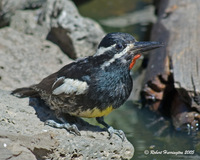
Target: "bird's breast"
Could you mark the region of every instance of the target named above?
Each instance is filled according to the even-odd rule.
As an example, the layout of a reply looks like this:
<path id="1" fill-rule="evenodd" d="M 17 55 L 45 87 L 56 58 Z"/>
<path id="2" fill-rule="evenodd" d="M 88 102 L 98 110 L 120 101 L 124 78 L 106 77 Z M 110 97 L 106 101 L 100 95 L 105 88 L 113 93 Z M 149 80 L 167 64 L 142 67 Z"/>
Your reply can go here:
<path id="1" fill-rule="evenodd" d="M 109 113 L 113 111 L 113 107 L 111 106 L 106 106 L 108 107 L 104 107 L 106 108 L 104 109 L 103 110 L 98 107 L 93 107 L 95 108 L 91 109 L 84 110 L 81 108 L 75 112 L 70 114 L 72 115 L 86 118 L 92 118 L 105 116 L 109 114 Z"/>
<path id="2" fill-rule="evenodd" d="M 94 106 L 98 108 L 100 111 L 104 113 L 111 112 L 111 109 L 107 109 L 108 106 L 112 106 L 113 109 L 117 108 L 123 104 L 127 99 L 129 96 L 132 89 L 132 80 L 130 76 L 129 72 L 119 72 L 119 70 L 114 73 L 112 72 L 103 72 L 98 74 L 91 82 L 87 96 L 90 99 L 86 102 L 88 103 L 89 100 L 89 104 Z M 97 113 L 99 111 L 97 111 L 93 113 Z"/>

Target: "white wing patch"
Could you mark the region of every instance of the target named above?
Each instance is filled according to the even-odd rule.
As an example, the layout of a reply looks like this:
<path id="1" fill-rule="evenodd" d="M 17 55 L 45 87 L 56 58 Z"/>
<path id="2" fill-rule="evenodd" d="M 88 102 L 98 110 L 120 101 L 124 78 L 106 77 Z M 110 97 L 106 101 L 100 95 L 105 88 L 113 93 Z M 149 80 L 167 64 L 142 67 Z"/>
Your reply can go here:
<path id="1" fill-rule="evenodd" d="M 70 94 L 74 94 L 79 95 L 85 93 L 89 87 L 86 82 L 85 82 L 78 80 L 68 78 L 66 79 L 65 79 L 63 84 L 54 90 L 53 89 L 53 94 L 56 95 L 63 94 L 61 93 Z"/>

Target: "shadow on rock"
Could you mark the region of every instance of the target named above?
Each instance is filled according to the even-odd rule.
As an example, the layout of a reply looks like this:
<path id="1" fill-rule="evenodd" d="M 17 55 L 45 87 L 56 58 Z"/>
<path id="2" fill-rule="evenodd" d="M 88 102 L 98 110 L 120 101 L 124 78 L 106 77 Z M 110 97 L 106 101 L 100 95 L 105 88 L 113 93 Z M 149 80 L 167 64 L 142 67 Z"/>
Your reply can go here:
<path id="1" fill-rule="evenodd" d="M 38 98 L 30 98 L 29 101 L 29 105 L 33 107 L 35 110 L 38 118 L 43 122 L 47 121 L 48 120 L 54 120 L 55 122 L 62 123 L 56 117 L 54 111 L 50 109 L 48 105 L 46 105 L 44 101 L 42 99 Z M 65 119 L 71 124 L 75 124 L 81 132 L 83 130 L 88 131 L 101 132 L 106 130 L 99 127 L 100 126 L 95 126 L 90 124 L 82 119 L 78 117 L 70 116 L 69 114 L 65 114 Z"/>

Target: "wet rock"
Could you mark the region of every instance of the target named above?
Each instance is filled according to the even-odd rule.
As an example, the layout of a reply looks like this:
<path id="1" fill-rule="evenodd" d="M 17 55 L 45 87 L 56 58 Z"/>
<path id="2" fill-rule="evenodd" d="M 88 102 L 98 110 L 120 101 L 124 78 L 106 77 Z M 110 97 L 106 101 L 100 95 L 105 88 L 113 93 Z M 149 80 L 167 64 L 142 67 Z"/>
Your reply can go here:
<path id="1" fill-rule="evenodd" d="M 68 132 L 64 129 L 58 129 L 47 126 L 44 125 L 44 119 L 47 118 L 48 119 L 51 112 L 46 106 L 42 105 L 38 105 L 36 100 L 29 100 L 28 98 L 22 99 L 17 98 L 11 95 L 6 91 L 0 90 L 0 95 L 1 99 L 0 104 L 1 113 L 0 118 L 0 129 L 1 127 L 0 136 L 0 155 L 3 155 L 5 159 L 53 159 L 89 159 L 130 159 L 133 155 L 134 149 L 132 145 L 126 140 L 123 142 L 116 134 L 110 139 L 108 139 L 108 133 L 102 130 L 98 127 L 87 125 L 80 128 L 81 132 L 81 136 L 76 136 Z M 42 119 L 40 119 L 40 115 L 42 115 Z"/>
<path id="2" fill-rule="evenodd" d="M 69 0 L 50 0 L 52 1 L 48 1 L 42 10 L 42 11 L 39 18 L 39 23 L 42 25 L 46 26 L 50 31 L 47 38 L 52 41 L 58 45 L 59 45 L 62 50 L 63 51 L 72 58 L 82 57 L 92 55 L 95 53 L 97 46 L 99 43 L 104 34 L 101 27 L 95 22 L 92 20 L 88 18 L 83 18 L 79 13 L 77 9 L 73 3 Z"/>

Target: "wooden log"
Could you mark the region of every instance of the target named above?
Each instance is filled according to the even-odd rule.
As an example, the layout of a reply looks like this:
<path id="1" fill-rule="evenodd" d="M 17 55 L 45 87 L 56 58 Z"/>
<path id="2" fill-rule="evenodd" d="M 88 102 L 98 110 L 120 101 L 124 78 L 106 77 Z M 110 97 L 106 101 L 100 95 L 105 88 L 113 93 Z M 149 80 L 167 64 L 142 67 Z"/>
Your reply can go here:
<path id="1" fill-rule="evenodd" d="M 185 123 L 185 121 L 191 124 L 199 117 L 200 107 L 200 67 L 200 22 L 200 1 L 196 0 L 192 1 L 186 0 L 164 0 L 160 1 L 156 1 L 158 18 L 157 22 L 154 26 L 152 32 L 152 40 L 163 42 L 166 46 L 154 51 L 150 58 L 145 78 L 144 92 L 147 99 L 153 101 L 152 109 L 157 110 L 164 107 L 164 113 L 168 110 L 170 115 L 173 118 L 175 127 L 179 127 Z M 188 116 L 192 116 L 187 120 L 183 118 Z M 196 114 L 186 114 L 190 112 L 194 113 Z M 182 117 L 180 119 L 176 116 Z"/>

